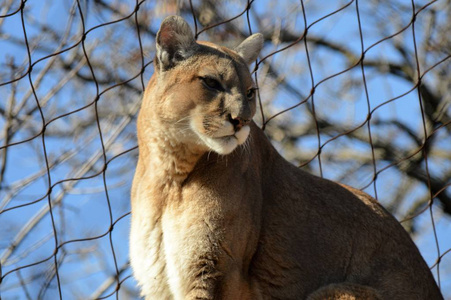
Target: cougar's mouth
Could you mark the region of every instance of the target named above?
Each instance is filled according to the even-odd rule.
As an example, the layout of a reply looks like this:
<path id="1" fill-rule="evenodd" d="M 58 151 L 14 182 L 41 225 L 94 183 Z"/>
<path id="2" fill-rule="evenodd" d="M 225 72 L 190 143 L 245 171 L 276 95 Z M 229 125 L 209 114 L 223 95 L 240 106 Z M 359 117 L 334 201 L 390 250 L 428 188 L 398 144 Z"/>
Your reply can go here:
<path id="1" fill-rule="evenodd" d="M 239 146 L 245 143 L 249 135 L 250 131 L 250 127 L 248 125 L 244 126 L 238 131 L 232 134 L 220 136 L 209 136 L 202 134 L 198 133 L 198 135 L 204 144 L 209 148 L 219 154 L 225 155 L 229 154 Z"/>
<path id="2" fill-rule="evenodd" d="M 233 138 L 238 140 L 238 137 L 234 134 L 230 135 L 228 135 L 219 137 L 215 137 L 212 139 L 223 140 L 233 139 Z"/>

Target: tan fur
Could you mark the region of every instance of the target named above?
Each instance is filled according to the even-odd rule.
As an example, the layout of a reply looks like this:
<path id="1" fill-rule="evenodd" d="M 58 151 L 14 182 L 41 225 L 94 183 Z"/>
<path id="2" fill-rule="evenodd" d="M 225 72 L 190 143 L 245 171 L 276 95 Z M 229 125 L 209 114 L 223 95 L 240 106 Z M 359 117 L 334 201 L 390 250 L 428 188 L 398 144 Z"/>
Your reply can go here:
<path id="1" fill-rule="evenodd" d="M 240 47 L 239 53 L 208 43 L 191 44 L 191 35 L 178 44 L 171 44 L 172 30 L 178 30 L 176 38 L 189 34 L 181 18 L 173 17 L 162 25 L 154 74 L 147 87 L 138 120 L 139 159 L 132 189 L 131 266 L 146 299 L 425 299 L 443 299 L 428 268 L 411 239 L 395 219 L 376 201 L 362 192 L 309 174 L 290 164 L 279 155 L 256 124 L 251 123 L 235 132 L 236 137 L 217 138 L 222 141 L 237 140 L 241 145 L 223 144 L 216 151 L 207 145 L 203 136 L 230 135 L 230 119 L 251 117 L 255 114 L 256 100 L 245 97 L 254 84 L 246 66 L 259 50 L 259 35 Z M 210 91 L 199 77 L 217 75 L 226 91 Z M 234 150 L 229 154 L 217 154 L 230 146 Z"/>

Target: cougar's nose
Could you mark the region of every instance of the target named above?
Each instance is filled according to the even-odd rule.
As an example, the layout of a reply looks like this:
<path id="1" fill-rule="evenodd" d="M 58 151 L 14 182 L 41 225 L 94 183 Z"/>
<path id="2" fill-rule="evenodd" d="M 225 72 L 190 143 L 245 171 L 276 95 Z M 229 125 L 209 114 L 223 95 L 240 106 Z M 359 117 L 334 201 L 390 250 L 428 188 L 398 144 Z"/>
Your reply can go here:
<path id="1" fill-rule="evenodd" d="M 242 127 L 250 123 L 251 120 L 249 119 L 244 118 L 240 117 L 237 117 L 233 118 L 229 113 L 229 121 L 234 127 L 235 132 L 239 131 Z"/>

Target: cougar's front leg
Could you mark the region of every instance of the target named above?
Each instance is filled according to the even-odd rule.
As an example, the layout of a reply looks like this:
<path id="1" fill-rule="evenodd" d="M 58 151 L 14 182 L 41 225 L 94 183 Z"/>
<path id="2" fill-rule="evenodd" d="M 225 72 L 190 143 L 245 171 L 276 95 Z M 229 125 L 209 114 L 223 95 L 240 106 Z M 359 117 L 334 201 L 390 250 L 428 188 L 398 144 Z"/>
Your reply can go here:
<path id="1" fill-rule="evenodd" d="M 218 292 L 221 280 L 225 277 L 219 268 L 220 248 L 218 241 L 218 235 L 211 231 L 205 220 L 198 215 L 187 213 L 181 213 L 174 214 L 169 211 L 162 217 L 163 236 L 166 265 L 166 272 L 169 285 L 175 300 L 196 299 L 215 299 Z"/>
<path id="2" fill-rule="evenodd" d="M 165 216 L 162 221 L 163 226 L 167 276 L 169 285 L 175 300 L 196 299 L 212 299 L 216 300 L 225 299 L 257 299 L 257 289 L 251 285 L 249 276 L 246 276 L 245 266 L 243 266 L 243 258 L 235 253 L 228 246 L 233 242 L 224 238 L 226 235 L 220 225 L 205 219 L 184 219 L 189 217 L 179 217 L 175 219 Z"/>
<path id="3" fill-rule="evenodd" d="M 221 283 L 224 279 L 224 274 L 219 270 L 218 265 L 218 261 L 215 253 L 210 251 L 210 252 L 195 258 L 195 260 L 192 264 L 192 271 L 189 285 L 188 286 L 188 293 L 186 299 L 219 299 L 220 287 Z"/>

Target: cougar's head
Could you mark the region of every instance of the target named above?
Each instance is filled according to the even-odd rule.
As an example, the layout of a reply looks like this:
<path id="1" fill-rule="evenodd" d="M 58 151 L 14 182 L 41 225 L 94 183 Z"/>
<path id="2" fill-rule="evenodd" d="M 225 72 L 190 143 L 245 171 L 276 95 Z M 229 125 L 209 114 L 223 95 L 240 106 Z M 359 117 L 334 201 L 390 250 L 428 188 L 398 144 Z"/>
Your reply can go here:
<path id="1" fill-rule="evenodd" d="M 196 42 L 191 29 L 183 18 L 176 16 L 172 16 L 165 19 L 161 25 L 156 38 L 155 79 L 153 102 L 149 108 L 154 109 L 159 120 L 178 141 L 187 144 L 193 144 L 207 151 L 212 150 L 220 154 L 229 154 L 238 146 L 243 144 L 247 140 L 250 130 L 249 125 L 255 113 L 256 107 L 255 86 L 250 73 L 248 67 L 257 57 L 263 45 L 263 38 L 261 34 L 255 34 L 249 37 L 233 50 L 210 43 L 204 42 Z"/>

